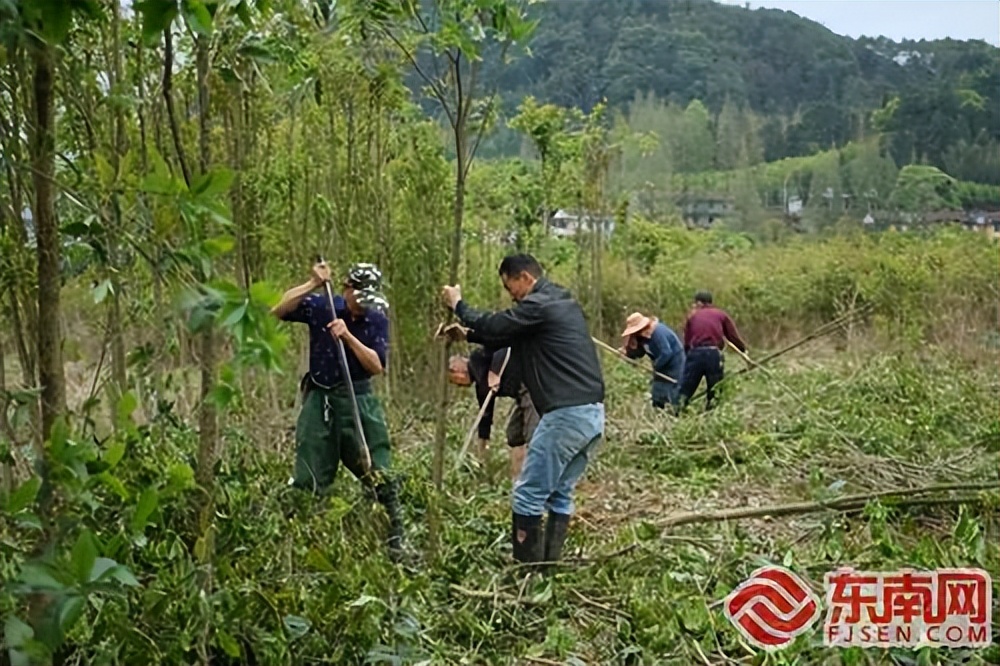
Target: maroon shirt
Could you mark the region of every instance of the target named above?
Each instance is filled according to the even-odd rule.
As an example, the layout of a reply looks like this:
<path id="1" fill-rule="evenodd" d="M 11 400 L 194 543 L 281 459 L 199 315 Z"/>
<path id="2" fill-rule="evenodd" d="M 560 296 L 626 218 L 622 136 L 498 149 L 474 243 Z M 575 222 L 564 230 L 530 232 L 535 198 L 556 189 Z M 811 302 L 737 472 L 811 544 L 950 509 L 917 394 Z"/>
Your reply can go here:
<path id="1" fill-rule="evenodd" d="M 723 349 L 726 337 L 741 351 L 746 351 L 746 345 L 740 336 L 732 320 L 726 312 L 711 305 L 707 305 L 700 308 L 695 308 L 686 321 L 684 331 L 684 338 L 685 352 L 697 347 L 715 347 Z"/>

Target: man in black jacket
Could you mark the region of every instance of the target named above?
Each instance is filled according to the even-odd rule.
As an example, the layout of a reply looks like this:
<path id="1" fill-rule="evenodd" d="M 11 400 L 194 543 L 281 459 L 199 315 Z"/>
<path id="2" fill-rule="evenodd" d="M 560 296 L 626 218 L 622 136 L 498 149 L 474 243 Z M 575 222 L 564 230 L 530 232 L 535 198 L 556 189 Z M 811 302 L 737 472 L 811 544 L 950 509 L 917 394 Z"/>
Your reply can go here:
<path id="1" fill-rule="evenodd" d="M 496 313 L 478 312 L 462 300 L 459 286 L 444 286 L 442 297 L 469 331 L 468 340 L 491 346 L 513 348 L 511 357 L 541 418 L 531 439 L 526 459 L 512 494 L 512 542 L 515 559 L 522 562 L 558 561 L 574 507 L 573 496 L 577 483 L 603 437 L 605 415 L 603 402 L 605 390 L 600 362 L 582 310 L 569 291 L 545 279 L 537 261 L 529 255 L 511 255 L 502 260 L 498 271 L 504 286 L 517 305 Z M 543 537 L 542 519 L 547 509 L 548 514 Z"/>

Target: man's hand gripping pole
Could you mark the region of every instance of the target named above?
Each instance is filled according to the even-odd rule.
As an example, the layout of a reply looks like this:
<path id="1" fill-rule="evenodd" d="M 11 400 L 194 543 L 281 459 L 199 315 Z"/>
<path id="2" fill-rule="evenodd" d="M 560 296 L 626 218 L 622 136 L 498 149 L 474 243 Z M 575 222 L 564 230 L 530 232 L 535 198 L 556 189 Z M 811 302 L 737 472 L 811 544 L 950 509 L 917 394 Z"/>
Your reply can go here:
<path id="1" fill-rule="evenodd" d="M 371 469 L 371 460 L 366 438 L 364 432 L 359 409 L 348 364 L 346 352 L 343 342 L 338 336 L 334 336 L 340 361 L 341 372 L 347 386 L 351 402 L 354 425 L 361 451 L 361 462 L 364 474 L 368 475 Z M 332 320 L 337 320 L 334 298 L 330 282 L 326 280 L 324 284 L 330 305 Z M 316 260 L 320 265 L 326 262 L 321 255 L 317 255 Z"/>

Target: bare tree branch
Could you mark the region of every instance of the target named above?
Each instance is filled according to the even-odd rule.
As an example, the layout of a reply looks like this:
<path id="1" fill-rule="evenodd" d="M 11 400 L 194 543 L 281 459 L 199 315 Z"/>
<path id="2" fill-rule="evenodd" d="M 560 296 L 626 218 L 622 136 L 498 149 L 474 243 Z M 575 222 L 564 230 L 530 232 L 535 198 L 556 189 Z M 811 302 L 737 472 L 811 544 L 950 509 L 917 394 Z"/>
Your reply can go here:
<path id="1" fill-rule="evenodd" d="M 438 83 L 430 78 L 422 69 L 419 65 L 415 57 L 389 29 L 383 27 L 382 31 L 403 53 L 413 66 L 419 75 L 430 87 L 437 100 L 441 103 L 442 107 L 449 119 L 450 124 L 455 128 L 457 120 L 455 116 L 452 112 L 447 100 Z"/>
<path id="2" fill-rule="evenodd" d="M 186 161 L 173 101 L 172 92 L 173 47 L 171 29 L 169 25 L 164 31 L 164 66 L 162 82 L 162 93 L 165 100 L 171 133 L 184 179 L 189 188 L 191 184 L 191 176 Z"/>

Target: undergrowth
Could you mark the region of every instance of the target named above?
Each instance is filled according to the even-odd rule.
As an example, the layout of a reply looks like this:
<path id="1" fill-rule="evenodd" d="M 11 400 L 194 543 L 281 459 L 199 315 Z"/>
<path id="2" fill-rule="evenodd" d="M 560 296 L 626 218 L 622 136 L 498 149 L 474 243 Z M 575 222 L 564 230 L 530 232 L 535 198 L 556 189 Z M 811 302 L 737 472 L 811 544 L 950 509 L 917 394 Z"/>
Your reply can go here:
<path id="1" fill-rule="evenodd" d="M 22 617 L 28 593 L 46 590 L 58 600 L 78 597 L 57 656 L 57 663 L 116 664 L 176 664 L 208 658 L 213 664 L 458 664 L 921 663 L 997 663 L 999 650 L 824 650 L 818 629 L 772 656 L 746 646 L 722 614 L 719 602 L 754 569 L 766 563 L 784 564 L 818 587 L 824 572 L 845 564 L 875 570 L 969 565 L 998 571 L 996 489 L 980 493 L 967 503 L 907 508 L 876 500 L 850 515 L 828 512 L 669 527 L 671 516 L 691 511 L 832 498 L 852 493 L 949 482 L 997 482 L 998 419 L 995 409 L 996 377 L 956 359 L 926 353 L 918 357 L 844 355 L 837 364 L 815 365 L 777 361 L 770 368 L 735 376 L 732 360 L 718 409 L 706 414 L 698 403 L 681 419 L 650 409 L 644 373 L 623 365 L 607 365 L 609 419 L 606 439 L 582 483 L 563 567 L 550 578 L 526 578 L 511 564 L 506 449 L 499 436 L 484 467 L 470 464 L 446 479 L 445 493 L 438 496 L 429 483 L 431 424 L 423 414 L 393 413 L 397 464 L 405 476 L 403 495 L 411 545 L 420 560 L 408 566 L 390 564 L 381 542 L 384 515 L 343 471 L 330 498 L 312 499 L 286 486 L 294 451 L 250 441 L 238 427 L 229 429 L 214 508 L 215 560 L 203 561 L 205 534 L 194 528 L 206 500 L 193 482 L 196 434 L 175 423 L 130 424 L 124 404 L 119 434 L 101 443 L 69 431 L 56 478 L 61 552 L 31 557 L 41 531 L 30 500 L 5 502 L 0 575 L 6 582 L 0 608 L 7 618 Z M 91 539 L 95 554 L 121 565 L 119 584 L 86 590 L 72 576 Z M 453 406 L 452 452 L 456 452 L 475 408 L 467 394 Z M 428 541 L 427 520 L 435 510 L 442 519 L 437 549 Z M 508 407 L 499 403 L 498 423 Z"/>

